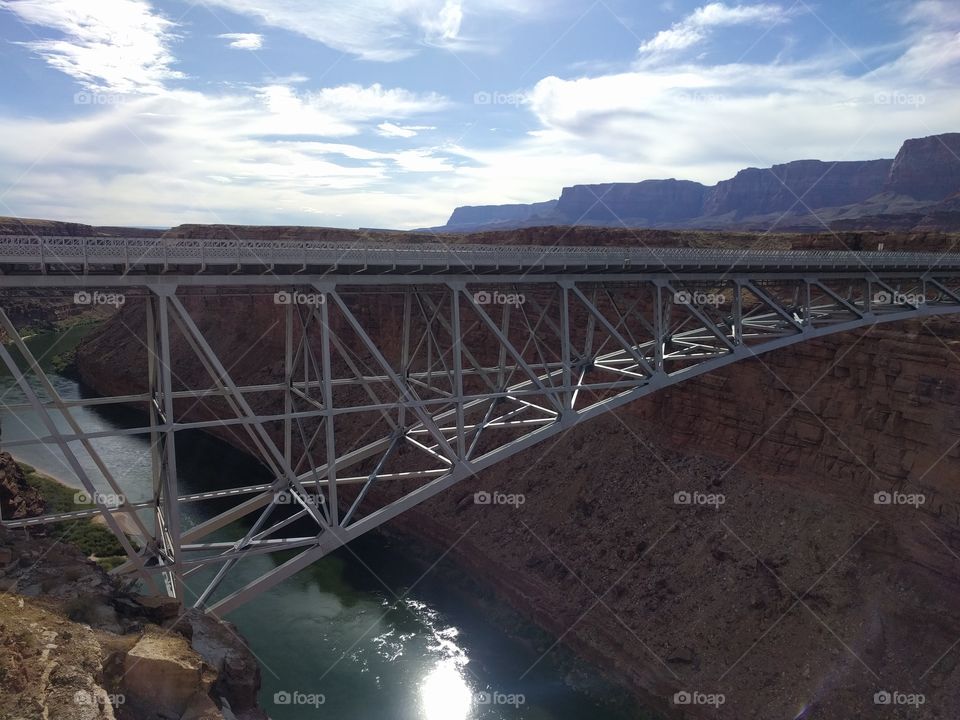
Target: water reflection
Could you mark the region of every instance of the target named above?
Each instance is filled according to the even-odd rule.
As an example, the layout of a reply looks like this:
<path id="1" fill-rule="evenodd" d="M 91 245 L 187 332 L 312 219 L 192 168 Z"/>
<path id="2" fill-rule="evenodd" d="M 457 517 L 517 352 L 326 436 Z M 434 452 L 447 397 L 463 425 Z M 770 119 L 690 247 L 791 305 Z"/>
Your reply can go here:
<path id="1" fill-rule="evenodd" d="M 465 720 L 469 718 L 472 705 L 473 695 L 456 661 L 451 659 L 441 662 L 425 677 L 421 685 L 421 703 L 425 720 Z"/>

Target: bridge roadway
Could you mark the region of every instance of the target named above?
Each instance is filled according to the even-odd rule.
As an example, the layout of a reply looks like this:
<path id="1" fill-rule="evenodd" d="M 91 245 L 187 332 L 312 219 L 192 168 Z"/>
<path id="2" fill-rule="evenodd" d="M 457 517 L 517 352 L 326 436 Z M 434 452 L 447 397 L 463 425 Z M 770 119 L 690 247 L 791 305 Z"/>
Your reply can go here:
<path id="1" fill-rule="evenodd" d="M 779 274 L 873 272 L 960 271 L 960 254 L 917 252 L 878 252 L 612 247 L 488 245 L 448 245 L 440 243 L 352 243 L 344 242 L 211 240 L 144 238 L 0 236 L 0 268 L 7 277 L 3 286 L 25 285 L 16 276 L 51 275 L 52 279 L 38 283 L 45 286 L 91 284 L 82 277 L 69 282 L 61 276 L 140 276 L 210 274 L 226 273 L 225 284 L 262 284 L 238 274 L 355 275 L 358 283 L 367 285 L 370 276 L 412 276 L 410 282 L 422 283 L 427 276 L 438 282 L 456 275 L 634 275 L 643 274 L 766 273 Z M 134 278 L 119 284 L 134 284 Z"/>

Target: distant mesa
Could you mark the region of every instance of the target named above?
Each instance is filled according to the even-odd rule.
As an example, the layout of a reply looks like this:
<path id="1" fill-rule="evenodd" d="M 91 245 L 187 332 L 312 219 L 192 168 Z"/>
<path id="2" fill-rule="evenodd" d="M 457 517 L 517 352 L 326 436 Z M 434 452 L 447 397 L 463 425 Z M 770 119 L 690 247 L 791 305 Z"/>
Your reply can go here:
<path id="1" fill-rule="evenodd" d="M 563 188 L 559 200 L 530 204 L 467 206 L 456 208 L 446 225 L 431 230 L 449 232 L 471 232 L 555 225 L 586 225 L 665 229 L 820 231 L 828 229 L 927 230 L 957 230 L 960 226 L 960 132 L 906 141 L 895 159 L 828 162 L 804 159 L 764 168 L 748 168 L 713 186 L 677 179 L 583 185 Z"/>
<path id="2" fill-rule="evenodd" d="M 749 168 L 741 171 L 732 179 L 720 182 L 708 191 L 701 215 L 712 216 L 734 213 L 735 218 L 813 208 L 844 206 L 863 202 L 883 191 L 894 160 L 854 161 L 830 163 L 817 160 L 802 160 L 774 166 L 768 169 Z"/>
<path id="3" fill-rule="evenodd" d="M 552 200 L 543 203 L 481 206 L 466 206 L 455 209 L 449 223 L 458 226 L 479 226 L 502 222 L 509 223 L 523 223 L 548 218 L 555 209 L 558 201 Z"/>
<path id="4" fill-rule="evenodd" d="M 699 183 L 682 180 L 648 180 L 636 183 L 617 183 L 594 185 L 579 185 L 563 189 L 555 212 L 567 224 L 619 224 L 619 218 L 625 218 L 657 224 L 679 222 L 693 218 L 701 214 L 708 188 Z"/>

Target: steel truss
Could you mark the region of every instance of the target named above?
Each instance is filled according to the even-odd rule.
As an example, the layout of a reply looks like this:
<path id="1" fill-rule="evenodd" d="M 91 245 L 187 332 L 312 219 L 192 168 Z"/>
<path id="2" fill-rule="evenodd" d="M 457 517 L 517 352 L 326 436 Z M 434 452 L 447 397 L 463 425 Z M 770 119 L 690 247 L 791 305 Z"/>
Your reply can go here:
<path id="1" fill-rule="evenodd" d="M 738 274 L 499 275 L 490 278 L 458 275 L 155 277 L 147 284 L 142 278 L 46 277 L 52 287 L 122 286 L 126 296 L 125 322 L 137 322 L 146 361 L 144 391 L 120 397 L 68 400 L 61 398 L 4 309 L 0 321 L 18 353 L 0 345 L 0 357 L 14 376 L 28 403 L 2 406 L 7 412 L 33 411 L 41 418 L 46 435 L 5 444 L 7 449 L 35 443 L 57 446 L 95 502 L 95 509 L 2 523 L 12 529 L 99 514 L 122 542 L 130 560 L 117 571 L 138 574 L 150 588 L 219 614 L 230 611 L 343 545 L 474 474 L 602 414 L 668 386 L 781 347 L 878 323 L 960 312 L 960 273 L 953 271 L 811 273 L 787 270 L 754 275 Z M 182 493 L 177 478 L 177 433 L 199 429 L 230 433 L 269 471 L 269 483 Z M 280 341 L 265 346 L 260 383 L 241 385 L 232 373 L 225 338 L 216 336 L 217 314 L 243 311 L 278 322 Z M 123 499 L 123 483 L 98 454 L 94 441 L 112 435 L 149 435 L 153 496 L 108 507 L 96 492 L 106 486 Z M 83 429 L 72 411 L 113 403 L 142 408 L 143 426 L 97 433 Z M 273 568 L 239 584 L 230 577 L 247 558 L 283 552 Z M 184 521 L 184 508 L 215 501 L 233 503 L 192 525 Z M 102 475 L 96 482 L 81 459 L 85 453 Z M 186 383 L 201 370 L 202 382 Z"/>

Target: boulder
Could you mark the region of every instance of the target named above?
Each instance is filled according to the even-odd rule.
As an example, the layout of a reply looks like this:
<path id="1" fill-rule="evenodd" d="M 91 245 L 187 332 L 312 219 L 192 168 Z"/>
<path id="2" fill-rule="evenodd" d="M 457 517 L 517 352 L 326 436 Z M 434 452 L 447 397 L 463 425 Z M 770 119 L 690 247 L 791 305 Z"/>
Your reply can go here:
<path id="1" fill-rule="evenodd" d="M 202 657 L 203 661 L 217 672 L 217 679 L 213 689 L 213 695 L 220 698 L 229 698 L 230 706 L 235 713 L 249 717 L 257 717 L 258 697 L 261 681 L 260 666 L 234 626 L 226 622 L 192 609 L 185 616 L 183 622 L 191 627 L 191 644 L 194 651 Z"/>
<path id="2" fill-rule="evenodd" d="M 184 637 L 174 632 L 165 632 L 151 625 L 125 657 L 123 684 L 127 700 L 131 707 L 145 713 L 150 712 L 162 717 L 179 720 L 193 701 L 197 693 L 207 694 L 215 677 Z"/>
<path id="3" fill-rule="evenodd" d="M 196 693 L 189 702 L 180 720 L 224 720 L 224 715 L 209 696 L 204 693 Z"/>

